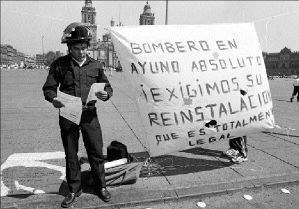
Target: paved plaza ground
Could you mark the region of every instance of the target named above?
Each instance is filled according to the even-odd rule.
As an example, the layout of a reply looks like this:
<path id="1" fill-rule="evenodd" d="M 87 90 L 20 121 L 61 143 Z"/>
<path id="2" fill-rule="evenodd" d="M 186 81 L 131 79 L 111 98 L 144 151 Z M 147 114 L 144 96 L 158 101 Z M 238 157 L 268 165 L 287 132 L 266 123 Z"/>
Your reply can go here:
<path id="1" fill-rule="evenodd" d="M 112 200 L 109 204 L 103 202 L 95 195 L 86 188 L 83 195 L 73 207 L 78 208 L 108 208 L 146 204 L 150 202 L 169 201 L 195 196 L 211 196 L 226 192 L 299 183 L 299 102 L 289 102 L 292 91 L 292 80 L 284 78 L 269 81 L 274 106 L 273 110 L 277 125 L 281 127 L 268 132 L 253 134 L 249 136 L 249 161 L 241 165 L 233 164 L 227 159 L 221 156 L 221 152 L 227 148 L 227 141 L 204 145 L 201 147 L 155 158 L 150 175 L 143 169 L 138 180 L 135 184 L 108 188 L 112 194 Z M 57 208 L 64 197 L 59 192 L 63 184 L 64 164 L 64 154 L 59 132 L 58 119 L 58 111 L 49 103 L 45 101 L 41 89 L 48 73 L 44 70 L 3 70 L 1 74 L 1 208 Z M 108 76 L 114 89 L 114 96 L 107 103 L 101 103 L 98 109 L 98 113 L 104 137 L 104 154 L 111 141 L 116 140 L 124 142 L 136 160 L 141 162 L 148 156 L 140 142 L 143 132 L 137 108 L 133 98 L 132 88 L 125 80 L 123 73 L 114 72 L 112 76 Z M 82 140 L 80 140 L 79 152 L 82 157 L 86 155 Z"/>

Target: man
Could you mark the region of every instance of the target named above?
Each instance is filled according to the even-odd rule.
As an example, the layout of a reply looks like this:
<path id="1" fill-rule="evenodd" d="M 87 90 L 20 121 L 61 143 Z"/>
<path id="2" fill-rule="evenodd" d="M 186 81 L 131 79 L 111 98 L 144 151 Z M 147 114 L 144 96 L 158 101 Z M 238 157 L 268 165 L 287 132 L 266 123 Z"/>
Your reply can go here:
<path id="1" fill-rule="evenodd" d="M 52 103 L 55 108 L 60 108 L 65 106 L 57 97 L 57 87 L 62 92 L 73 96 L 80 97 L 82 101 L 82 114 L 80 123 L 78 125 L 60 116 L 59 117 L 59 123 L 63 145 L 65 153 L 66 165 L 66 178 L 70 193 L 66 196 L 61 204 L 62 207 L 66 208 L 72 205 L 76 198 L 80 196 L 82 192 L 81 185 L 81 177 L 80 166 L 77 154 L 78 150 L 79 130 L 81 130 L 82 135 L 91 168 L 92 176 L 100 198 L 107 202 L 110 200 L 111 196 L 106 188 L 104 164 L 104 158 L 102 150 L 103 144 L 101 129 L 98 119 L 95 105 L 96 101 L 93 101 L 86 105 L 86 100 L 92 83 L 106 83 L 103 91 L 96 92 L 97 98 L 106 102 L 112 96 L 113 90 L 108 80 L 103 71 L 101 64 L 88 56 L 86 52 L 92 37 L 89 28 L 81 23 L 71 23 L 64 31 L 61 43 L 66 43 L 68 48 L 69 54 L 59 58 L 52 63 L 45 83 L 42 89 L 46 100 Z"/>
<path id="2" fill-rule="evenodd" d="M 295 77 L 295 81 L 293 83 L 293 88 L 294 86 L 293 91 L 291 98 L 290 97 L 290 102 L 293 102 L 293 100 L 297 93 L 297 102 L 299 102 L 299 79 L 297 75 Z"/>

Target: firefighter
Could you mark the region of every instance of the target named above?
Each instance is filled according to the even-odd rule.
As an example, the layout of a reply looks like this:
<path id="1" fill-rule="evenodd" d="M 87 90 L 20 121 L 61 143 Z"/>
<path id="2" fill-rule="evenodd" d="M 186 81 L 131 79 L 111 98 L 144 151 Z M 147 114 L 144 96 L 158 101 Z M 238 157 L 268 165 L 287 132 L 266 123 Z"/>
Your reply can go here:
<path id="1" fill-rule="evenodd" d="M 103 91 L 96 92 L 97 98 L 103 101 L 107 101 L 113 95 L 113 90 L 106 76 L 100 63 L 88 56 L 87 51 L 92 37 L 90 29 L 82 23 L 71 23 L 63 32 L 61 43 L 67 45 L 69 53 L 65 56 L 60 57 L 52 63 L 46 80 L 42 88 L 45 99 L 51 103 L 56 108 L 64 107 L 64 103 L 57 98 L 57 87 L 62 92 L 76 97 L 80 97 L 82 101 L 82 114 L 80 123 L 78 125 L 60 116 L 59 119 L 60 132 L 65 153 L 66 167 L 66 176 L 68 187 L 70 192 L 62 201 L 61 206 L 65 208 L 70 207 L 77 197 L 82 194 L 80 165 L 78 158 L 78 142 L 81 130 L 83 140 L 86 150 L 91 168 L 92 175 L 99 197 L 106 202 L 110 201 L 111 196 L 106 187 L 103 150 L 102 152 L 103 144 L 102 133 L 96 110 L 95 101 L 90 102 L 86 105 L 86 100 L 92 83 L 106 83 Z"/>

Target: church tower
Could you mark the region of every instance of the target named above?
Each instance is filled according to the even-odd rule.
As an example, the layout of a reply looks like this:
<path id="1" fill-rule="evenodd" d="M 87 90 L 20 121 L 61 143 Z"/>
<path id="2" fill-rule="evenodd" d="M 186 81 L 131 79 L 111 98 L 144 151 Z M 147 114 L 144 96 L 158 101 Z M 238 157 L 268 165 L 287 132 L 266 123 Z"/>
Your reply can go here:
<path id="1" fill-rule="evenodd" d="M 92 32 L 92 37 L 93 37 L 91 41 L 91 46 L 95 46 L 97 42 L 97 31 L 96 18 L 96 14 L 95 7 L 92 7 L 92 0 L 85 0 L 85 4 L 82 8 L 81 12 L 82 18 L 81 22 L 84 23 L 86 23 L 90 28 Z"/>
<path id="2" fill-rule="evenodd" d="M 147 1 L 142 14 L 140 14 L 139 25 L 154 25 L 155 17 L 154 18 L 154 13 L 151 12 L 151 8 Z"/>

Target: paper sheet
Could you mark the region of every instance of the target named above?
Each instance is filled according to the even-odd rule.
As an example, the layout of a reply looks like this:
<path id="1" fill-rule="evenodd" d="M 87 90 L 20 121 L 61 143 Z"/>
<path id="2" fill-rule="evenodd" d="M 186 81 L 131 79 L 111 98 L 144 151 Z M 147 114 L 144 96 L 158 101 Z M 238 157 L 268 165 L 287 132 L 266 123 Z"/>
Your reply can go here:
<path id="1" fill-rule="evenodd" d="M 90 89 L 86 102 L 86 104 L 91 101 L 94 100 L 98 100 L 98 99 L 95 94 L 96 92 L 100 91 L 104 91 L 105 83 L 95 83 L 91 85 Z"/>
<path id="2" fill-rule="evenodd" d="M 61 108 L 60 109 L 60 116 L 61 116 L 79 125 L 81 119 L 82 111 L 82 103 L 81 98 L 72 96 L 59 91 L 58 90 L 57 95 L 58 99 L 66 106 Z"/>

